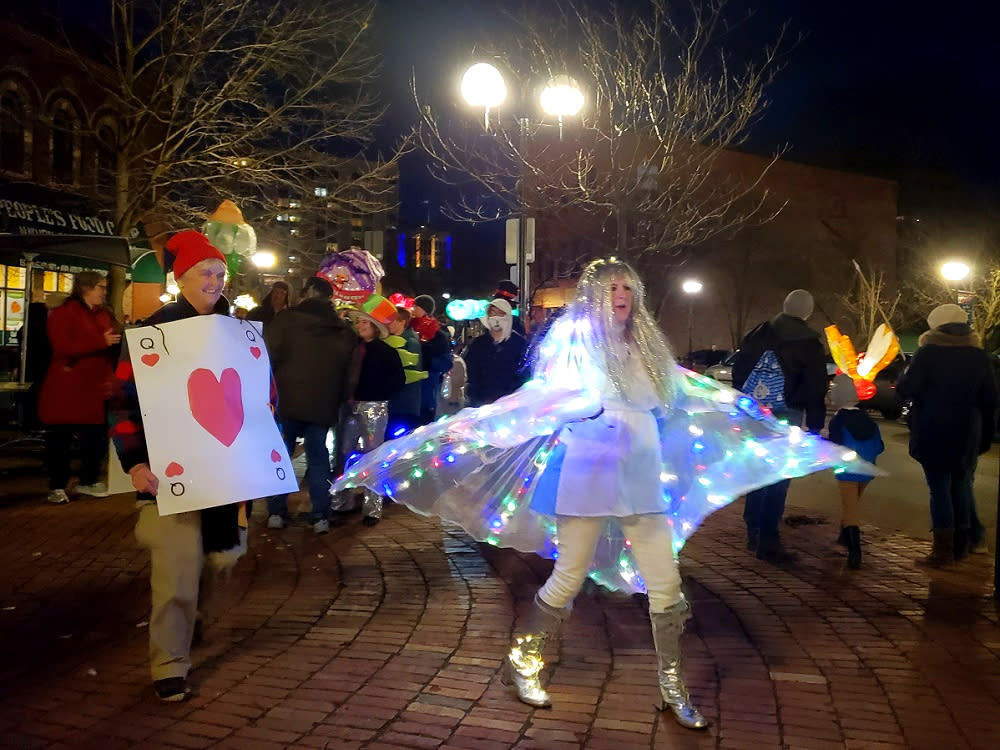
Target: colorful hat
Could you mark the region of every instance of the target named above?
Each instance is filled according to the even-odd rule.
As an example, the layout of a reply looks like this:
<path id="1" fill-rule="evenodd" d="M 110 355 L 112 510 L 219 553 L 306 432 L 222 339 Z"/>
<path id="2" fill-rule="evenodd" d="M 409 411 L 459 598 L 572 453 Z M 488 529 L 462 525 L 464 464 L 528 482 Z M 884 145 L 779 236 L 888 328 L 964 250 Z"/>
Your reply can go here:
<path id="1" fill-rule="evenodd" d="M 388 300 L 380 295 L 372 294 L 357 308 L 347 308 L 346 313 L 352 320 L 363 319 L 367 320 L 377 327 L 380 333 L 380 337 L 386 337 L 388 333 L 387 325 L 396 319 L 397 314 L 396 307 Z"/>
<path id="2" fill-rule="evenodd" d="M 204 234 L 193 230 L 185 230 L 175 234 L 166 242 L 166 250 L 174 257 L 172 267 L 175 278 L 179 279 L 187 270 L 201 261 L 209 259 L 219 259 L 224 265 L 226 261 L 225 256 L 214 246 Z"/>

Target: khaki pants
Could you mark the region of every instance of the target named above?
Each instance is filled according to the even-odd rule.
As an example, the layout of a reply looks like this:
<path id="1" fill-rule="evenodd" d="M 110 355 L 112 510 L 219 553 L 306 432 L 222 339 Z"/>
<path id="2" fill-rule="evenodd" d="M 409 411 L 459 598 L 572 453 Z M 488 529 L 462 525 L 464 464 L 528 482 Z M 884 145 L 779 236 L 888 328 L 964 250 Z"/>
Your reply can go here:
<path id="1" fill-rule="evenodd" d="M 186 677 L 191 666 L 190 655 L 191 642 L 198 610 L 199 582 L 204 563 L 200 512 L 194 511 L 160 517 L 155 503 L 148 503 L 141 506 L 135 533 L 138 543 L 150 550 L 151 560 L 150 576 L 152 604 L 149 626 L 149 643 L 151 674 L 154 681 L 174 677 Z"/>
<path id="2" fill-rule="evenodd" d="M 645 581 L 651 613 L 662 612 L 682 599 L 681 578 L 673 551 L 671 531 L 666 514 L 642 514 L 618 519 L 621 527 L 631 541 L 631 548 L 640 574 Z M 539 592 L 539 596 L 544 603 L 556 609 L 563 609 L 571 604 L 584 582 L 600 536 L 608 520 L 601 517 L 557 516 L 558 557 L 552 573 Z"/>

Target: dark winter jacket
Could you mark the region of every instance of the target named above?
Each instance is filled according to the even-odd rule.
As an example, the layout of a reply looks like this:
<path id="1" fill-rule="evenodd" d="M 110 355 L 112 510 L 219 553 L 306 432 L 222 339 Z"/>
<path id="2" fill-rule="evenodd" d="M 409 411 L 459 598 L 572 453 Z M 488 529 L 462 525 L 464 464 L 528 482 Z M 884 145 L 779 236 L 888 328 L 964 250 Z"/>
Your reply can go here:
<path id="1" fill-rule="evenodd" d="M 390 416 L 419 416 L 421 409 L 421 393 L 423 380 L 417 380 L 407 384 L 389 401 L 388 412 Z M 417 334 L 412 328 L 406 328 L 400 336 L 406 341 L 402 349 L 418 356 L 417 364 L 405 369 L 416 371 L 423 371 L 422 348 Z"/>
<path id="2" fill-rule="evenodd" d="M 320 298 L 309 298 L 273 319 L 264 336 L 278 389 L 278 413 L 280 418 L 297 420 L 320 425 L 332 426 L 337 423 L 340 407 L 347 396 L 347 375 L 358 339 L 351 326 L 340 317 L 328 300 Z"/>
<path id="3" fill-rule="evenodd" d="M 858 408 L 842 408 L 836 412 L 829 424 L 829 439 L 854 451 L 863 459 L 874 465 L 877 458 L 885 449 L 878 426 L 865 411 Z M 839 481 L 865 482 L 871 479 L 870 475 L 842 472 L 835 475 Z"/>
<path id="4" fill-rule="evenodd" d="M 361 341 L 358 348 L 360 363 L 354 395 L 354 401 L 388 401 L 401 390 L 405 383 L 405 376 L 400 358 L 393 348 L 379 338 L 369 342 Z"/>
<path id="5" fill-rule="evenodd" d="M 815 433 L 822 429 L 825 421 L 825 398 L 828 385 L 824 352 L 819 333 L 807 325 L 804 320 L 781 313 L 773 319 L 760 325 L 747 334 L 735 356 L 732 370 L 733 386 L 740 390 L 765 351 L 774 351 L 781 365 L 785 380 L 784 391 L 786 404 L 791 408 L 805 412 L 806 428 Z"/>
<path id="6" fill-rule="evenodd" d="M 103 425 L 106 421 L 106 403 L 111 394 L 114 363 L 112 351 L 104 337 L 107 330 L 120 330 L 111 314 L 103 307 L 91 308 L 80 299 L 71 297 L 48 315 L 47 331 L 51 349 L 51 359 L 40 391 L 38 411 L 41 422 L 45 424 L 74 424 Z M 29 342 L 32 335 L 29 327 Z"/>
<path id="7" fill-rule="evenodd" d="M 910 414 L 910 455 L 926 468 L 944 471 L 970 470 L 975 464 L 977 456 L 989 450 L 994 432 L 997 401 L 997 388 L 988 355 L 980 346 L 978 337 L 967 324 L 956 323 L 942 326 L 924 333 L 919 340 L 919 347 L 906 371 L 897 383 L 897 392 L 902 399 L 912 399 Z"/>
<path id="8" fill-rule="evenodd" d="M 472 341 L 464 358 L 467 370 L 466 394 L 469 405 L 475 407 L 494 402 L 499 398 L 514 392 L 531 376 L 524 362 L 527 349 L 527 342 L 523 336 L 513 331 L 507 340 L 497 343 L 489 332 L 483 334 Z"/>
<path id="9" fill-rule="evenodd" d="M 451 347 L 447 333 L 442 330 L 438 330 L 429 340 L 421 342 L 423 367 L 428 373 L 428 377 L 421 381 L 422 399 L 422 409 L 433 413 L 436 409 L 439 391 L 443 375 L 451 369 L 452 363 Z"/>

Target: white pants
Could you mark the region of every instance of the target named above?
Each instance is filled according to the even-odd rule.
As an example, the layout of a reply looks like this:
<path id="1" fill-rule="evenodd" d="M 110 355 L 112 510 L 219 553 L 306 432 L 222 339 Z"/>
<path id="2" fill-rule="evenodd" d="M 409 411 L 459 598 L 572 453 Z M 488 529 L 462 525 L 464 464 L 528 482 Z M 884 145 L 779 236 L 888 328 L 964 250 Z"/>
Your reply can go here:
<path id="1" fill-rule="evenodd" d="M 631 548 L 641 575 L 646 584 L 650 613 L 659 613 L 681 600 L 681 579 L 673 552 L 671 531 L 666 514 L 642 514 L 619 519 L 622 528 L 631 541 Z M 562 609 L 570 605 L 582 586 L 593 558 L 595 548 L 607 522 L 605 517 L 560 516 L 557 520 L 558 556 L 552 573 L 539 592 L 540 598 L 551 607 Z"/>

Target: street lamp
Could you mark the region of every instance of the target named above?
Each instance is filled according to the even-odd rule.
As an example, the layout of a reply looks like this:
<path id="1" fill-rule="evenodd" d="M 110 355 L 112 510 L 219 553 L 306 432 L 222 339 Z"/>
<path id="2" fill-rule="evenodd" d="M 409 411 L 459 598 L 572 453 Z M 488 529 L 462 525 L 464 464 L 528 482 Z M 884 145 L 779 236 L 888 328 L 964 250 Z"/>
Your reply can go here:
<path id="1" fill-rule="evenodd" d="M 695 279 L 687 279 L 681 285 L 682 291 L 688 296 L 689 304 L 688 329 L 688 356 L 690 357 L 693 347 L 693 311 L 694 301 L 696 297 L 703 290 L 703 284 L 699 281 Z M 694 365 L 692 360 L 689 364 Z"/>
<path id="2" fill-rule="evenodd" d="M 257 251 L 251 258 L 252 263 L 258 268 L 263 269 L 272 268 L 276 262 L 276 258 L 274 253 L 266 251 Z"/>
<path id="3" fill-rule="evenodd" d="M 940 272 L 943 278 L 947 281 L 952 282 L 956 282 L 964 280 L 970 274 L 970 267 L 965 263 L 958 261 L 949 261 L 941 265 Z"/>
<path id="4" fill-rule="evenodd" d="M 463 97 L 470 106 L 484 108 L 484 128 L 489 131 L 489 111 L 498 107 L 506 100 L 507 86 L 500 71 L 490 63 L 475 63 L 463 75 L 460 88 Z M 562 136 L 564 118 L 578 114 L 584 106 L 584 94 L 574 80 L 567 75 L 558 75 L 551 78 L 541 94 L 539 103 L 545 113 L 558 119 L 560 140 Z M 528 217 L 520 192 L 523 188 L 523 174 L 518 186 L 518 198 L 519 208 L 517 261 L 518 307 L 525 315 L 529 299 L 527 271 Z M 528 137 L 527 117 L 518 116 L 519 134 L 522 141 Z"/>
<path id="5" fill-rule="evenodd" d="M 488 63 L 476 63 L 469 68 L 464 75 L 461 82 L 461 93 L 466 102 L 471 106 L 482 106 L 484 110 L 484 128 L 489 129 L 489 109 L 498 107 L 505 99 L 507 92 L 506 86 L 502 75 L 497 68 Z"/>

